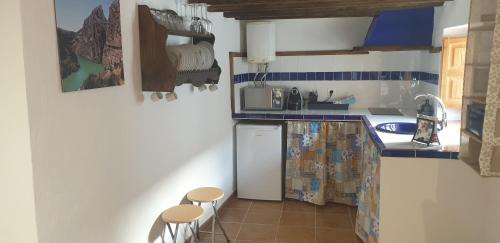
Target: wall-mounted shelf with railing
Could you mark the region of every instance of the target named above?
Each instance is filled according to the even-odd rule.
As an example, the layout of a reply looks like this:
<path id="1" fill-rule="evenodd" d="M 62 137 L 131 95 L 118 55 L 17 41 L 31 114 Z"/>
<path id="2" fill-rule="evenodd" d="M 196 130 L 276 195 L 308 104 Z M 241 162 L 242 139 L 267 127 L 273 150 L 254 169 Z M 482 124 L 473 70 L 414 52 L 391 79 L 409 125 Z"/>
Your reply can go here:
<path id="1" fill-rule="evenodd" d="M 176 30 L 170 28 L 164 24 L 162 24 L 153 16 L 152 11 L 160 11 L 152 9 L 145 5 L 139 5 L 139 27 L 142 86 L 142 91 L 159 92 L 173 92 L 176 86 L 188 83 L 198 86 L 205 84 L 217 84 L 222 70 L 215 59 L 213 65 L 209 68 L 205 70 L 178 70 L 178 66 L 175 61 L 167 54 L 168 46 L 166 45 L 168 36 L 176 36 L 191 37 L 194 45 L 204 41 L 209 43 L 213 46 L 216 37 L 212 34 L 199 33 L 192 31 Z"/>

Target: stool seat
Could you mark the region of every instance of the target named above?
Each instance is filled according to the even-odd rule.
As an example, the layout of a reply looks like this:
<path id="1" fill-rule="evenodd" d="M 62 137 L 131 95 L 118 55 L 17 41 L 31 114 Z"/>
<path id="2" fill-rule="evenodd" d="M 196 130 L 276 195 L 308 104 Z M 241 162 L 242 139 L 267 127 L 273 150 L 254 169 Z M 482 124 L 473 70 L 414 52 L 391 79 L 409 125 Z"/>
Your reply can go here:
<path id="1" fill-rule="evenodd" d="M 203 188 L 198 188 L 191 191 L 187 194 L 187 198 L 191 201 L 196 202 L 200 202 L 204 203 L 209 202 L 213 202 L 218 200 L 224 197 L 224 191 L 218 188 L 212 187 L 201 187 Z"/>
<path id="2" fill-rule="evenodd" d="M 184 205 L 180 205 L 172 207 L 164 211 L 161 216 L 162 220 L 166 223 L 181 224 L 190 223 L 195 221 L 201 218 L 203 214 L 204 210 L 199 206 L 188 204 Z"/>

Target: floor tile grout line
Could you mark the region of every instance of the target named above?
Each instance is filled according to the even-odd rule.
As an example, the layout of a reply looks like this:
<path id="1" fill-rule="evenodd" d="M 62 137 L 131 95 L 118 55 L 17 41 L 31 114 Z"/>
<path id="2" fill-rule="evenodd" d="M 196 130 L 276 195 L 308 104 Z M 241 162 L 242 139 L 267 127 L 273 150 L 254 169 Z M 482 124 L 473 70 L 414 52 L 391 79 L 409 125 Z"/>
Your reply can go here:
<path id="1" fill-rule="evenodd" d="M 283 213 L 284 206 L 285 200 L 283 200 L 281 206 L 280 210 L 280 214 L 277 225 L 277 229 L 276 230 L 274 242 L 277 243 L 278 241 L 278 236 L 281 220 Z"/>
<path id="2" fill-rule="evenodd" d="M 348 211 L 347 209 L 348 213 L 348 215 L 350 224 L 353 228 L 354 230 L 354 226 L 352 220 L 352 214 L 350 209 L 348 207 Z M 354 240 L 356 240 L 355 237 Z"/>
<path id="3" fill-rule="evenodd" d="M 357 242 L 357 236 L 355 230 L 355 220 L 353 220 L 353 217 L 351 208 L 348 208 L 349 220 L 350 218 L 351 225 L 353 229 L 353 233 L 354 241 Z"/>
<path id="4" fill-rule="evenodd" d="M 352 222 L 352 211 L 349 207 L 348 212 L 349 210 L 349 220 L 351 223 L 351 225 L 354 229 L 355 224 L 354 226 L 354 222 Z"/>
<path id="5" fill-rule="evenodd" d="M 241 223 L 240 224 L 239 230 L 238 231 L 235 237 L 235 240 L 233 241 L 237 241 L 238 239 L 238 237 L 242 229 L 243 225 L 243 224 L 245 221 L 248 215 L 248 214 L 254 203 L 253 199 L 250 204 L 245 213 Z"/>
<path id="6" fill-rule="evenodd" d="M 317 243 L 317 205 L 315 205 L 314 218 L 315 216 L 314 232 L 314 239 L 315 243 Z"/>

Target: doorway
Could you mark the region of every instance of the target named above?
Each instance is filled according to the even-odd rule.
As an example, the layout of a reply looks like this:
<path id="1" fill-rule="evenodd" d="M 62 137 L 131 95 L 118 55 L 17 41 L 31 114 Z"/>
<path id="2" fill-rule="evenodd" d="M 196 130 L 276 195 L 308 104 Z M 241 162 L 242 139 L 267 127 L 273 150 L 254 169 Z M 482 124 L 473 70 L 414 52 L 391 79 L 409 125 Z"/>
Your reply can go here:
<path id="1" fill-rule="evenodd" d="M 467 37 L 448 37 L 443 40 L 442 61 L 441 68 L 440 96 L 447 107 L 454 109 L 460 109 L 462 105 L 463 87 L 466 55 L 467 41 Z"/>

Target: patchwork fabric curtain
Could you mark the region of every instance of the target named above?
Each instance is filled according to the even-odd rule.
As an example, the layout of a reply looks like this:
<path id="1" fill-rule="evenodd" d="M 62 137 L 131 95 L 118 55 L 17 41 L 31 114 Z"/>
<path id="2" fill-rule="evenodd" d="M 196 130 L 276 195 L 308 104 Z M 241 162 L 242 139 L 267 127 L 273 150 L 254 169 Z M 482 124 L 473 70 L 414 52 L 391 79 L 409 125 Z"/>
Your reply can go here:
<path id="1" fill-rule="evenodd" d="M 285 185 L 286 197 L 321 205 L 330 202 L 340 203 L 358 207 L 355 228 L 356 233 L 365 243 L 377 243 L 379 234 L 380 173 L 380 154 L 375 145 L 370 138 L 368 132 L 360 122 L 288 122 L 286 173 Z"/>
<path id="2" fill-rule="evenodd" d="M 355 228 L 356 234 L 366 243 L 378 243 L 379 231 L 380 179 L 380 153 L 369 136 L 367 130 L 362 126 L 361 135 L 363 142 L 361 182 L 361 187 L 358 194 L 358 205 Z"/>
<path id="3" fill-rule="evenodd" d="M 357 194 L 360 188 L 361 182 L 360 173 L 362 169 L 361 160 L 362 155 L 361 122 L 310 122 L 296 121 L 288 123 L 286 171 L 285 185 L 286 197 L 321 205 L 330 202 L 340 203 L 354 206 L 358 204 Z"/>

